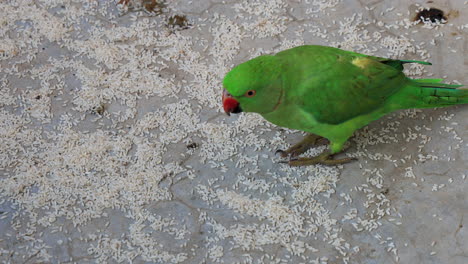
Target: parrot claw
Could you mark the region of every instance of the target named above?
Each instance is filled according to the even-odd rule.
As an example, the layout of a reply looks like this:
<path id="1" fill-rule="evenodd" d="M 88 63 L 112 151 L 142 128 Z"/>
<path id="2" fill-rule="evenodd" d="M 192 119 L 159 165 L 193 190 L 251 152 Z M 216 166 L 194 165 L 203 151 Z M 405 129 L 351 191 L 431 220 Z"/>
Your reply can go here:
<path id="1" fill-rule="evenodd" d="M 329 151 L 324 151 L 323 153 L 319 155 L 314 157 L 306 158 L 301 157 L 301 158 L 290 159 L 288 163 L 291 166 L 305 166 L 309 165 L 320 164 L 328 166 L 333 166 L 351 162 L 358 159 L 357 158 L 351 157 L 350 157 L 339 159 L 333 159 L 333 155 L 328 152 Z"/>
<path id="2" fill-rule="evenodd" d="M 282 155 L 286 152 L 283 150 L 279 149 L 275 151 L 275 155 L 279 154 L 278 153 L 283 157 L 285 157 Z"/>
<path id="3" fill-rule="evenodd" d="M 121 5 L 125 6 L 129 4 L 128 3 L 131 1 L 129 0 L 121 0 L 116 4 Z"/>
<path id="4" fill-rule="evenodd" d="M 275 155 L 279 153 L 281 154 L 281 157 L 285 157 L 289 156 L 292 157 L 296 157 L 305 152 L 312 147 L 317 146 L 323 145 L 328 143 L 327 139 L 317 135 L 313 134 L 309 134 L 300 142 L 294 145 L 285 151 L 281 150 L 276 150 Z"/>
<path id="5" fill-rule="evenodd" d="M 322 137 L 314 134 L 308 134 L 302 141 L 286 150 L 278 149 L 275 153 L 275 155 L 279 153 L 281 157 L 285 158 L 289 156 L 289 160 L 283 160 L 278 163 L 286 163 L 292 166 L 304 166 L 317 164 L 321 164 L 331 166 L 348 163 L 357 159 L 350 157 L 339 159 L 333 159 L 333 154 L 332 154 L 326 150 L 319 155 L 314 157 L 297 157 L 301 154 L 305 152 L 310 148 L 316 146 L 323 145 L 329 143 L 328 139 Z"/>

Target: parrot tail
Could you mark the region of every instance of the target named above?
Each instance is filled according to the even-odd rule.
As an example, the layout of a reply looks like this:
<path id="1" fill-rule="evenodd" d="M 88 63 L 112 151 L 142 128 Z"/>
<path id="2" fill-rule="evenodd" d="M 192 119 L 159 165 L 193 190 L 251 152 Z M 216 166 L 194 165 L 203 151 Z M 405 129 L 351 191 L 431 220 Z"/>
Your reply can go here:
<path id="1" fill-rule="evenodd" d="M 411 81 L 410 87 L 412 91 L 412 98 L 417 97 L 417 103 L 412 107 L 423 108 L 441 107 L 460 104 L 468 104 L 468 89 L 456 89 L 464 85 L 456 85 L 440 83 L 444 80 L 442 79 L 417 79 Z"/>
<path id="2" fill-rule="evenodd" d="M 399 60 L 400 62 L 404 64 L 407 63 L 416 63 L 424 65 L 432 65 L 432 63 L 424 61 L 410 60 Z M 434 80 L 433 78 L 432 80 Z"/>

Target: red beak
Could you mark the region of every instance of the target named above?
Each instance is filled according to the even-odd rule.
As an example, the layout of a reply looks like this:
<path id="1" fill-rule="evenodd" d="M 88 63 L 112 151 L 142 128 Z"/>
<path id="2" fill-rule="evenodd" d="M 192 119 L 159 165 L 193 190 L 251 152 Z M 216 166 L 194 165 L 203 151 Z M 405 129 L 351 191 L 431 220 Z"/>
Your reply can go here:
<path id="1" fill-rule="evenodd" d="M 235 99 L 232 96 L 225 88 L 223 91 L 222 97 L 223 105 L 224 110 L 229 117 L 231 113 L 240 113 L 241 111 L 240 107 L 239 106 L 239 102 Z"/>

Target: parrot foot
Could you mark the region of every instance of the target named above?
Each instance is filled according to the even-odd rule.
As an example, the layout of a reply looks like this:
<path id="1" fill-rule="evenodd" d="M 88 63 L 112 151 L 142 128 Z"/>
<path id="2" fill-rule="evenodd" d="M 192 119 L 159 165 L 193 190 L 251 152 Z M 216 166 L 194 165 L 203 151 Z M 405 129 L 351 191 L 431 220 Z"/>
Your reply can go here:
<path id="1" fill-rule="evenodd" d="M 281 157 L 285 157 L 289 156 L 291 157 L 295 157 L 305 152 L 312 147 L 317 146 L 323 145 L 328 143 L 328 140 L 320 136 L 313 134 L 308 134 L 302 141 L 298 143 L 286 150 L 278 150 L 274 153 L 276 154 L 280 153 Z"/>
<path id="2" fill-rule="evenodd" d="M 333 155 L 328 152 L 329 151 L 324 151 L 324 152 L 317 156 L 313 157 L 306 158 L 306 157 L 295 158 L 288 161 L 284 161 L 280 163 L 287 163 L 291 166 L 305 166 L 317 164 L 321 164 L 329 166 L 332 166 L 351 162 L 352 161 L 356 160 L 356 158 L 351 158 L 333 159 Z"/>

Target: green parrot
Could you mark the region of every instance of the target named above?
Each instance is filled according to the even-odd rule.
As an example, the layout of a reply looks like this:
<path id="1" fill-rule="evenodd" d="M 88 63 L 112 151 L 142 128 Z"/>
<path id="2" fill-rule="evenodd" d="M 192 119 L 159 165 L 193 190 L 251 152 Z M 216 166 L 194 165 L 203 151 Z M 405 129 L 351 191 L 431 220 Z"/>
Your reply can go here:
<path id="1" fill-rule="evenodd" d="M 263 55 L 236 66 L 226 75 L 223 81 L 224 90 L 222 95 L 223 107 L 226 113 L 254 112 L 261 115 L 270 122 L 279 126 L 311 133 L 304 140 L 285 151 L 279 150 L 283 157 L 290 157 L 288 163 L 292 166 L 318 164 L 332 165 L 350 162 L 353 158 L 333 159 L 333 155 L 341 152 L 346 141 L 352 136 L 354 131 L 391 112 L 401 109 L 442 107 L 468 103 L 468 89 L 456 89 L 463 85 L 452 85 L 441 83 L 442 79 L 410 79 L 402 73 L 404 63 L 432 64 L 427 62 L 408 60 L 397 60 L 366 55 L 331 47 L 312 45 L 304 45 L 279 52 L 274 55 Z M 296 157 L 311 147 L 322 143 L 327 139 L 330 143 L 330 149 L 315 157 Z"/>

